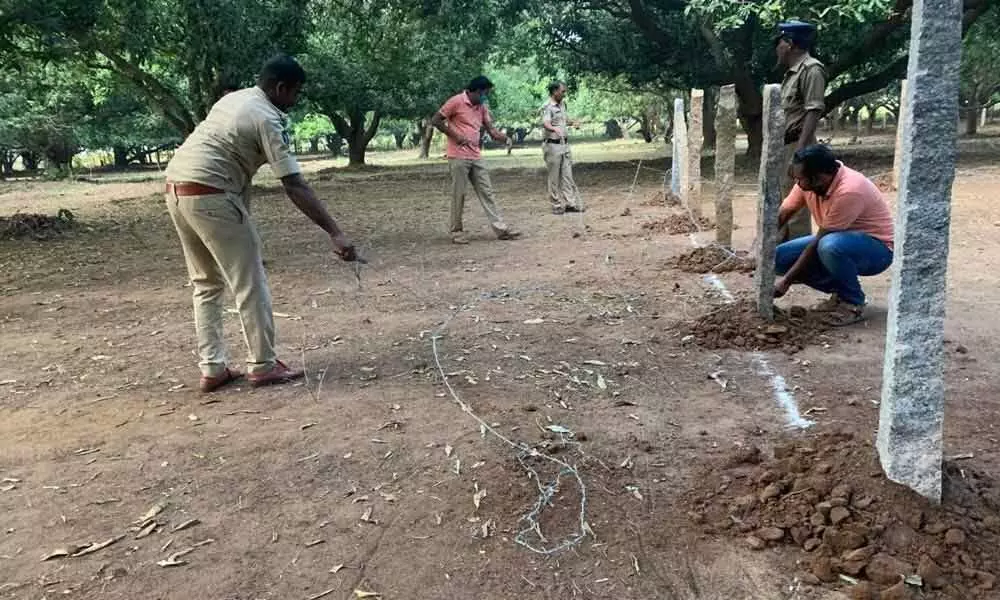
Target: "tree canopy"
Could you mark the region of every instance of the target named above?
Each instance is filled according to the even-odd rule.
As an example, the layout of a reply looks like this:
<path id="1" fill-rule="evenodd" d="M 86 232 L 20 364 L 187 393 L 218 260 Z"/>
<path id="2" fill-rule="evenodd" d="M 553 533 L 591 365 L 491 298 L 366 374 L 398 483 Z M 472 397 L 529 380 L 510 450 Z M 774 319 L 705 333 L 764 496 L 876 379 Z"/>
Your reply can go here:
<path id="1" fill-rule="evenodd" d="M 774 55 L 774 25 L 781 20 L 800 17 L 819 25 L 817 55 L 828 67 L 827 111 L 893 109 L 893 89 L 905 72 L 912 0 L 754 0 L 746 3 L 727 0 L 421 0 L 153 0 L 0 0 L 0 165 L 7 174 L 19 156 L 27 169 L 42 162 L 59 172 L 81 148 L 112 151 L 116 166 L 145 161 L 150 153 L 182 141 L 206 115 L 223 90 L 252 85 L 260 65 L 279 51 L 297 56 L 310 73 L 302 105 L 293 115 L 294 131 L 316 152 L 322 146 L 337 153 L 345 142 L 352 165 L 365 162 L 365 150 L 385 122 L 400 148 L 414 123 L 425 153 L 430 131 L 425 124 L 438 106 L 476 74 L 485 73 L 497 84 L 490 106 L 500 124 L 526 132 L 536 126 L 547 83 L 556 78 L 568 82 L 574 113 L 588 121 L 636 123 L 647 139 L 669 128 L 670 98 L 694 87 L 709 89 L 728 83 L 736 84 L 741 118 L 754 151 L 760 142 L 761 84 L 781 79 Z M 964 0 L 965 45 L 961 97 L 967 113 L 992 105 L 1000 88 L 997 0 Z"/>

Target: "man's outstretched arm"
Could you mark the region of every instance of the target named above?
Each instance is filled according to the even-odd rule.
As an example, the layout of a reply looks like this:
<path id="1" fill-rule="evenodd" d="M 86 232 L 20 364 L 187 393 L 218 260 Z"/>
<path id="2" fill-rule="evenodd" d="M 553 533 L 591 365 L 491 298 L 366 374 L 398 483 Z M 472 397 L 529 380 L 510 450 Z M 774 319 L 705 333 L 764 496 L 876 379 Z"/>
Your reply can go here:
<path id="1" fill-rule="evenodd" d="M 322 202 L 316 196 L 314 192 L 299 172 L 281 178 L 282 185 L 288 197 L 297 208 L 330 236 L 331 241 L 338 256 L 345 261 L 353 261 L 358 259 L 354 246 L 345 236 Z"/>

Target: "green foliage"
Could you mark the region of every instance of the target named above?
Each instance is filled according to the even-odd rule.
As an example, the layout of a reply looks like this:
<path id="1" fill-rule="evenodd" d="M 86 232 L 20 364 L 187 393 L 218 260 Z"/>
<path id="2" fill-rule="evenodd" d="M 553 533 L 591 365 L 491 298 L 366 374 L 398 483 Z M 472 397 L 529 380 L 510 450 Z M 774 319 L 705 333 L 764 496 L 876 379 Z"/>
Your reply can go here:
<path id="1" fill-rule="evenodd" d="M 353 164 L 364 163 L 364 149 L 374 136 L 383 117 L 414 118 L 430 114 L 452 93 L 458 92 L 469 79 L 478 74 L 488 51 L 493 26 L 487 10 L 489 5 L 471 0 L 452 0 L 439 5 L 415 0 L 368 0 L 362 3 L 343 3 L 336 0 L 314 0 L 314 28 L 310 36 L 305 64 L 309 71 L 320 75 L 309 84 L 308 97 L 318 110 L 329 117 L 339 134 L 347 140 Z"/>
<path id="2" fill-rule="evenodd" d="M 31 155 L 45 158 L 54 172 L 63 171 L 79 148 L 79 125 L 93 109 L 93 98 L 83 80 L 55 64 L 33 62 L 22 64 L 20 70 L 5 68 L 0 73 L 0 146 L 8 152 L 26 152 Z"/>
<path id="3" fill-rule="evenodd" d="M 6 56 L 32 56 L 84 68 L 95 73 L 106 69 L 135 90 L 149 109 L 160 114 L 181 136 L 189 133 L 213 104 L 224 84 L 249 84 L 261 63 L 278 50 L 295 51 L 300 48 L 306 23 L 305 0 L 259 2 L 254 0 L 41 0 L 17 3 L 9 0 L 0 14 L 0 51 Z"/>
<path id="4" fill-rule="evenodd" d="M 335 128 L 327 116 L 315 113 L 308 113 L 301 119 L 294 121 L 292 129 L 293 137 L 300 140 L 310 140 L 324 137 L 335 132 Z"/>
<path id="5" fill-rule="evenodd" d="M 551 79 L 543 76 L 535 64 L 533 57 L 522 63 L 503 66 L 495 63 L 488 64 L 486 71 L 496 88 L 489 99 L 489 107 L 496 121 L 505 126 L 523 127 L 529 129 L 540 124 L 540 110 L 547 98 L 547 86 Z"/>
<path id="6" fill-rule="evenodd" d="M 818 23 L 822 35 L 824 30 L 860 23 L 871 23 L 889 18 L 895 0 L 843 0 L 835 2 L 818 2 L 811 0 L 768 0 L 757 2 L 733 2 L 729 0 L 691 0 L 685 9 L 686 14 L 707 22 L 718 32 L 738 29 L 749 21 L 755 21 L 765 28 L 773 28 L 777 23 L 793 18 Z"/>
<path id="7" fill-rule="evenodd" d="M 1000 41 L 996 33 L 1000 27 L 1000 12 L 994 9 L 991 13 L 974 24 L 964 40 L 961 70 L 961 97 L 963 105 L 973 108 L 979 108 L 995 103 L 1000 89 Z"/>

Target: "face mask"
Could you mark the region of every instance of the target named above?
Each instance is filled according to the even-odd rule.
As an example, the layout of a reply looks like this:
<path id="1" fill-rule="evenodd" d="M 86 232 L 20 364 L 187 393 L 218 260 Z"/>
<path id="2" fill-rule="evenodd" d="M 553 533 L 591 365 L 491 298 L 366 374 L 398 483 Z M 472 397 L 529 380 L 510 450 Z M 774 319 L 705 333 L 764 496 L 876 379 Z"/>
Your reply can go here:
<path id="1" fill-rule="evenodd" d="M 481 92 L 480 95 L 480 103 L 483 104 L 487 103 L 488 99 L 488 94 L 485 92 Z"/>

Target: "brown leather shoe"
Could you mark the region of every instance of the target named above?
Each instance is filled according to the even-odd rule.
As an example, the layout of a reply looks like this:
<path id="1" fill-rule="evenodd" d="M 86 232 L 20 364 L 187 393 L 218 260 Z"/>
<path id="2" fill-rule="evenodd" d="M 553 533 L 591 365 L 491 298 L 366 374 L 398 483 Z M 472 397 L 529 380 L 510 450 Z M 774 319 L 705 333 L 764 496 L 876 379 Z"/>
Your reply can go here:
<path id="1" fill-rule="evenodd" d="M 200 380 L 199 387 L 202 393 L 211 393 L 243 377 L 243 373 L 226 368 L 222 373 L 216 376 L 202 376 Z"/>
<path id="2" fill-rule="evenodd" d="M 469 244 L 469 240 L 464 232 L 453 232 L 451 235 L 451 240 L 453 244 L 460 245 L 465 245 Z"/>
<path id="3" fill-rule="evenodd" d="M 513 240 L 517 240 L 522 236 L 521 232 L 513 229 L 506 229 L 498 232 L 497 237 L 500 240 L 508 241 Z"/>
<path id="4" fill-rule="evenodd" d="M 252 387 L 262 387 L 271 385 L 287 383 L 304 377 L 304 371 L 291 369 L 281 361 L 276 361 L 274 366 L 269 371 L 262 373 L 250 374 L 248 378 Z"/>

